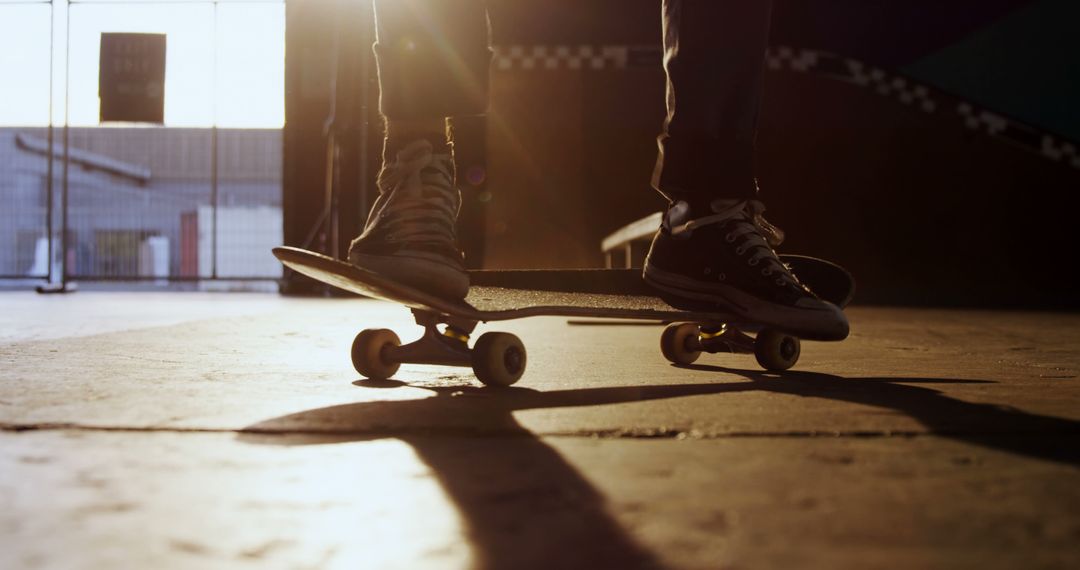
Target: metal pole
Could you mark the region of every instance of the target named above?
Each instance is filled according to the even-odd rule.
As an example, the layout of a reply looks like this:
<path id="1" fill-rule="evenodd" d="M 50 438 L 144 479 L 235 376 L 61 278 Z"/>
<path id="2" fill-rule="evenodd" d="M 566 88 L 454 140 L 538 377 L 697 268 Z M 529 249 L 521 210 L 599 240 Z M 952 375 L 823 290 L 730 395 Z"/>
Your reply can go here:
<path id="1" fill-rule="evenodd" d="M 211 255 L 211 264 L 212 266 L 211 279 L 218 279 L 218 131 L 216 125 L 211 128 L 211 193 L 210 198 L 212 210 Z"/>
<path id="2" fill-rule="evenodd" d="M 329 124 L 328 149 L 329 162 L 327 176 L 327 199 L 328 216 L 327 220 L 328 242 L 328 252 L 331 257 L 339 260 L 338 211 L 338 193 L 340 189 L 340 147 L 337 142 L 337 137 L 340 127 L 339 119 L 340 101 L 339 85 L 342 71 L 341 66 L 341 28 L 342 24 L 340 18 L 335 18 L 333 30 L 333 74 L 331 80 L 331 114 L 332 120 Z"/>
<path id="3" fill-rule="evenodd" d="M 65 29 L 65 75 L 64 86 L 65 90 L 63 143 L 62 190 L 61 204 L 62 212 L 61 239 L 61 291 L 65 291 L 67 287 L 68 266 L 67 268 L 68 239 L 69 181 L 70 143 L 70 46 L 70 32 L 71 6 L 69 2 L 66 6 Z"/>
<path id="4" fill-rule="evenodd" d="M 54 172 L 54 126 L 53 122 L 54 108 L 54 68 L 55 46 L 55 2 L 50 2 L 50 34 L 48 105 L 47 150 L 47 178 L 46 182 L 47 202 L 46 211 L 47 249 L 47 272 L 46 283 L 52 283 L 53 279 L 54 230 L 53 226 L 54 192 L 53 184 Z"/>
<path id="5" fill-rule="evenodd" d="M 53 84 L 54 30 L 50 30 L 50 85 L 48 159 L 47 173 L 49 178 L 47 182 L 48 195 L 49 267 L 48 276 L 49 282 L 36 288 L 38 293 L 60 293 L 73 292 L 75 288 L 69 288 L 67 281 L 67 254 L 69 174 L 70 144 L 69 128 L 70 116 L 70 20 L 71 4 L 69 0 L 65 5 L 65 55 L 63 151 L 61 208 L 60 265 L 60 284 L 53 283 L 52 256 L 54 249 L 52 245 L 53 215 L 53 162 L 54 158 L 53 111 Z M 50 14 L 50 23 L 54 26 L 55 4 Z"/>
<path id="6" fill-rule="evenodd" d="M 214 0 L 213 5 L 213 13 L 212 68 L 211 90 L 212 96 L 211 158 L 211 194 L 210 198 L 212 211 L 211 254 L 211 279 L 218 279 L 218 157 L 218 119 L 217 114 L 218 80 L 218 1 Z"/>

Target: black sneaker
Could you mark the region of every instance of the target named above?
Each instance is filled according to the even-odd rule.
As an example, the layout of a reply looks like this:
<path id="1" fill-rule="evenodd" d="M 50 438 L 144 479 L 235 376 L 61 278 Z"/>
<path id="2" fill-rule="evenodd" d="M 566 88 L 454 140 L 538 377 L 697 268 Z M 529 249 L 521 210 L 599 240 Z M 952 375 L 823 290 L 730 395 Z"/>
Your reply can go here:
<path id="1" fill-rule="evenodd" d="M 644 280 L 659 291 L 664 299 L 677 308 L 692 310 L 721 310 L 802 338 L 818 340 L 843 340 L 849 333 L 848 321 L 840 308 L 820 299 L 804 286 L 778 258 L 773 248 L 782 238 L 782 233 L 760 217 L 765 208 L 757 200 L 713 202 L 712 211 L 698 217 L 684 201 L 673 204 L 664 217 L 664 222 L 654 239 L 644 267 Z"/>
<path id="2" fill-rule="evenodd" d="M 358 266 L 445 299 L 464 299 L 469 289 L 468 276 L 464 268 L 464 257 L 456 242 L 456 221 L 461 199 L 454 183 L 454 162 L 450 154 L 433 154 L 431 143 L 419 139 L 398 152 L 393 163 L 384 166 L 378 175 L 377 184 L 380 194 L 373 207 L 363 233 L 350 244 L 349 261 Z"/>

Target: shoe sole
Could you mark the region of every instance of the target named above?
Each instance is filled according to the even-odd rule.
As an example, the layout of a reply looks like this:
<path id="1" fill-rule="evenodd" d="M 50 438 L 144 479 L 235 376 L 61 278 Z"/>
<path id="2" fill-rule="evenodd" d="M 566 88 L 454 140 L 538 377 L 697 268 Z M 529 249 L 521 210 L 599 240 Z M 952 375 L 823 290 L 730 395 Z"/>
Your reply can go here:
<path id="1" fill-rule="evenodd" d="M 704 283 L 685 276 L 660 269 L 646 262 L 642 277 L 646 283 L 658 290 L 676 297 L 675 301 L 684 299 L 713 305 L 742 319 L 767 326 L 803 339 L 833 341 L 842 340 L 849 335 L 849 325 L 841 309 L 830 303 L 819 300 L 820 305 L 813 307 L 792 307 L 769 302 L 750 295 L 730 285 L 719 283 Z"/>
<path id="2" fill-rule="evenodd" d="M 402 284 L 448 300 L 461 300 L 465 298 L 470 286 L 468 275 L 464 270 L 433 260 L 401 256 L 376 256 L 364 254 L 349 254 L 349 261 L 354 265 L 381 275 Z"/>

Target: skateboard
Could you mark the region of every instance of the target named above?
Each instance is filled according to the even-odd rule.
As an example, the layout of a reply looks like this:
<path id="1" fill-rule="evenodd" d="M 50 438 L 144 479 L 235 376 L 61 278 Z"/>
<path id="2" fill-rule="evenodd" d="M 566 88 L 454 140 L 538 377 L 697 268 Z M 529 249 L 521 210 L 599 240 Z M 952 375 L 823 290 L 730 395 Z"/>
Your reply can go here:
<path id="1" fill-rule="evenodd" d="M 388 379 L 404 363 L 471 367 L 479 381 L 488 386 L 511 386 L 523 376 L 527 362 L 525 346 L 517 336 L 503 332 L 485 332 L 469 347 L 470 337 L 480 322 L 493 322 L 537 316 L 556 316 L 659 321 L 669 323 L 659 338 L 662 355 L 676 365 L 691 365 L 703 353 L 754 354 L 760 366 L 771 371 L 787 370 L 796 364 L 801 353 L 801 339 L 718 310 L 682 310 L 669 305 L 641 280 L 640 269 L 470 271 L 471 291 L 464 301 L 449 301 L 394 281 L 382 275 L 324 255 L 292 247 L 276 247 L 272 252 L 285 266 L 304 275 L 349 292 L 397 303 L 409 308 L 424 332 L 420 339 L 404 345 L 396 333 L 387 329 L 364 329 L 353 339 L 350 356 L 357 372 L 370 379 Z M 847 305 L 854 293 L 853 277 L 838 265 L 812 257 L 783 255 L 779 256 L 819 296 L 842 307 Z"/>

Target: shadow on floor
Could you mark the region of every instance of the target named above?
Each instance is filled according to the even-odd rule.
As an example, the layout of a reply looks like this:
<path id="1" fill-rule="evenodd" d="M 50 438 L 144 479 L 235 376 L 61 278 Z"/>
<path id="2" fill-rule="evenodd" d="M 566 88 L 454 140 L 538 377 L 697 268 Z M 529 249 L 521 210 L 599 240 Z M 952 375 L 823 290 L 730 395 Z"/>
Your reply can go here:
<path id="1" fill-rule="evenodd" d="M 470 386 L 438 387 L 413 386 L 436 392 L 434 397 L 414 400 L 365 402 L 320 408 L 270 419 L 245 428 L 239 437 L 244 442 L 274 445 L 304 445 L 395 438 L 410 444 L 423 462 L 429 466 L 463 517 L 478 568 L 574 567 L 656 568 L 662 563 L 633 539 L 610 515 L 603 496 L 561 455 L 514 420 L 513 412 L 520 410 L 600 405 L 748 391 L 765 391 L 863 404 L 901 412 L 918 420 L 933 434 L 1030 457 L 1076 465 L 1080 463 L 1080 455 L 1070 435 L 1080 433 L 1080 422 L 1031 414 L 1007 407 L 963 402 L 917 384 L 990 383 L 978 380 L 861 378 L 851 379 L 811 372 L 791 372 L 780 375 L 708 366 L 693 366 L 699 370 L 719 371 L 747 378 L 740 382 L 597 388 L 543 392 L 522 388 L 495 390 Z M 361 381 L 358 385 L 390 388 L 404 384 L 391 381 L 379 385 Z"/>
<path id="2" fill-rule="evenodd" d="M 928 435 L 935 435 L 1028 457 L 1071 465 L 1080 465 L 1080 448 L 1069 436 L 1080 435 L 1080 421 L 1029 413 L 1009 406 L 966 402 L 947 396 L 938 390 L 909 384 L 928 384 L 993 383 L 982 380 L 914 379 L 902 378 L 847 378 L 816 372 L 789 371 L 780 376 L 763 372 L 695 364 L 692 369 L 721 372 L 745 377 L 758 390 L 861 404 L 902 413 L 914 419 L 926 427 Z"/>

